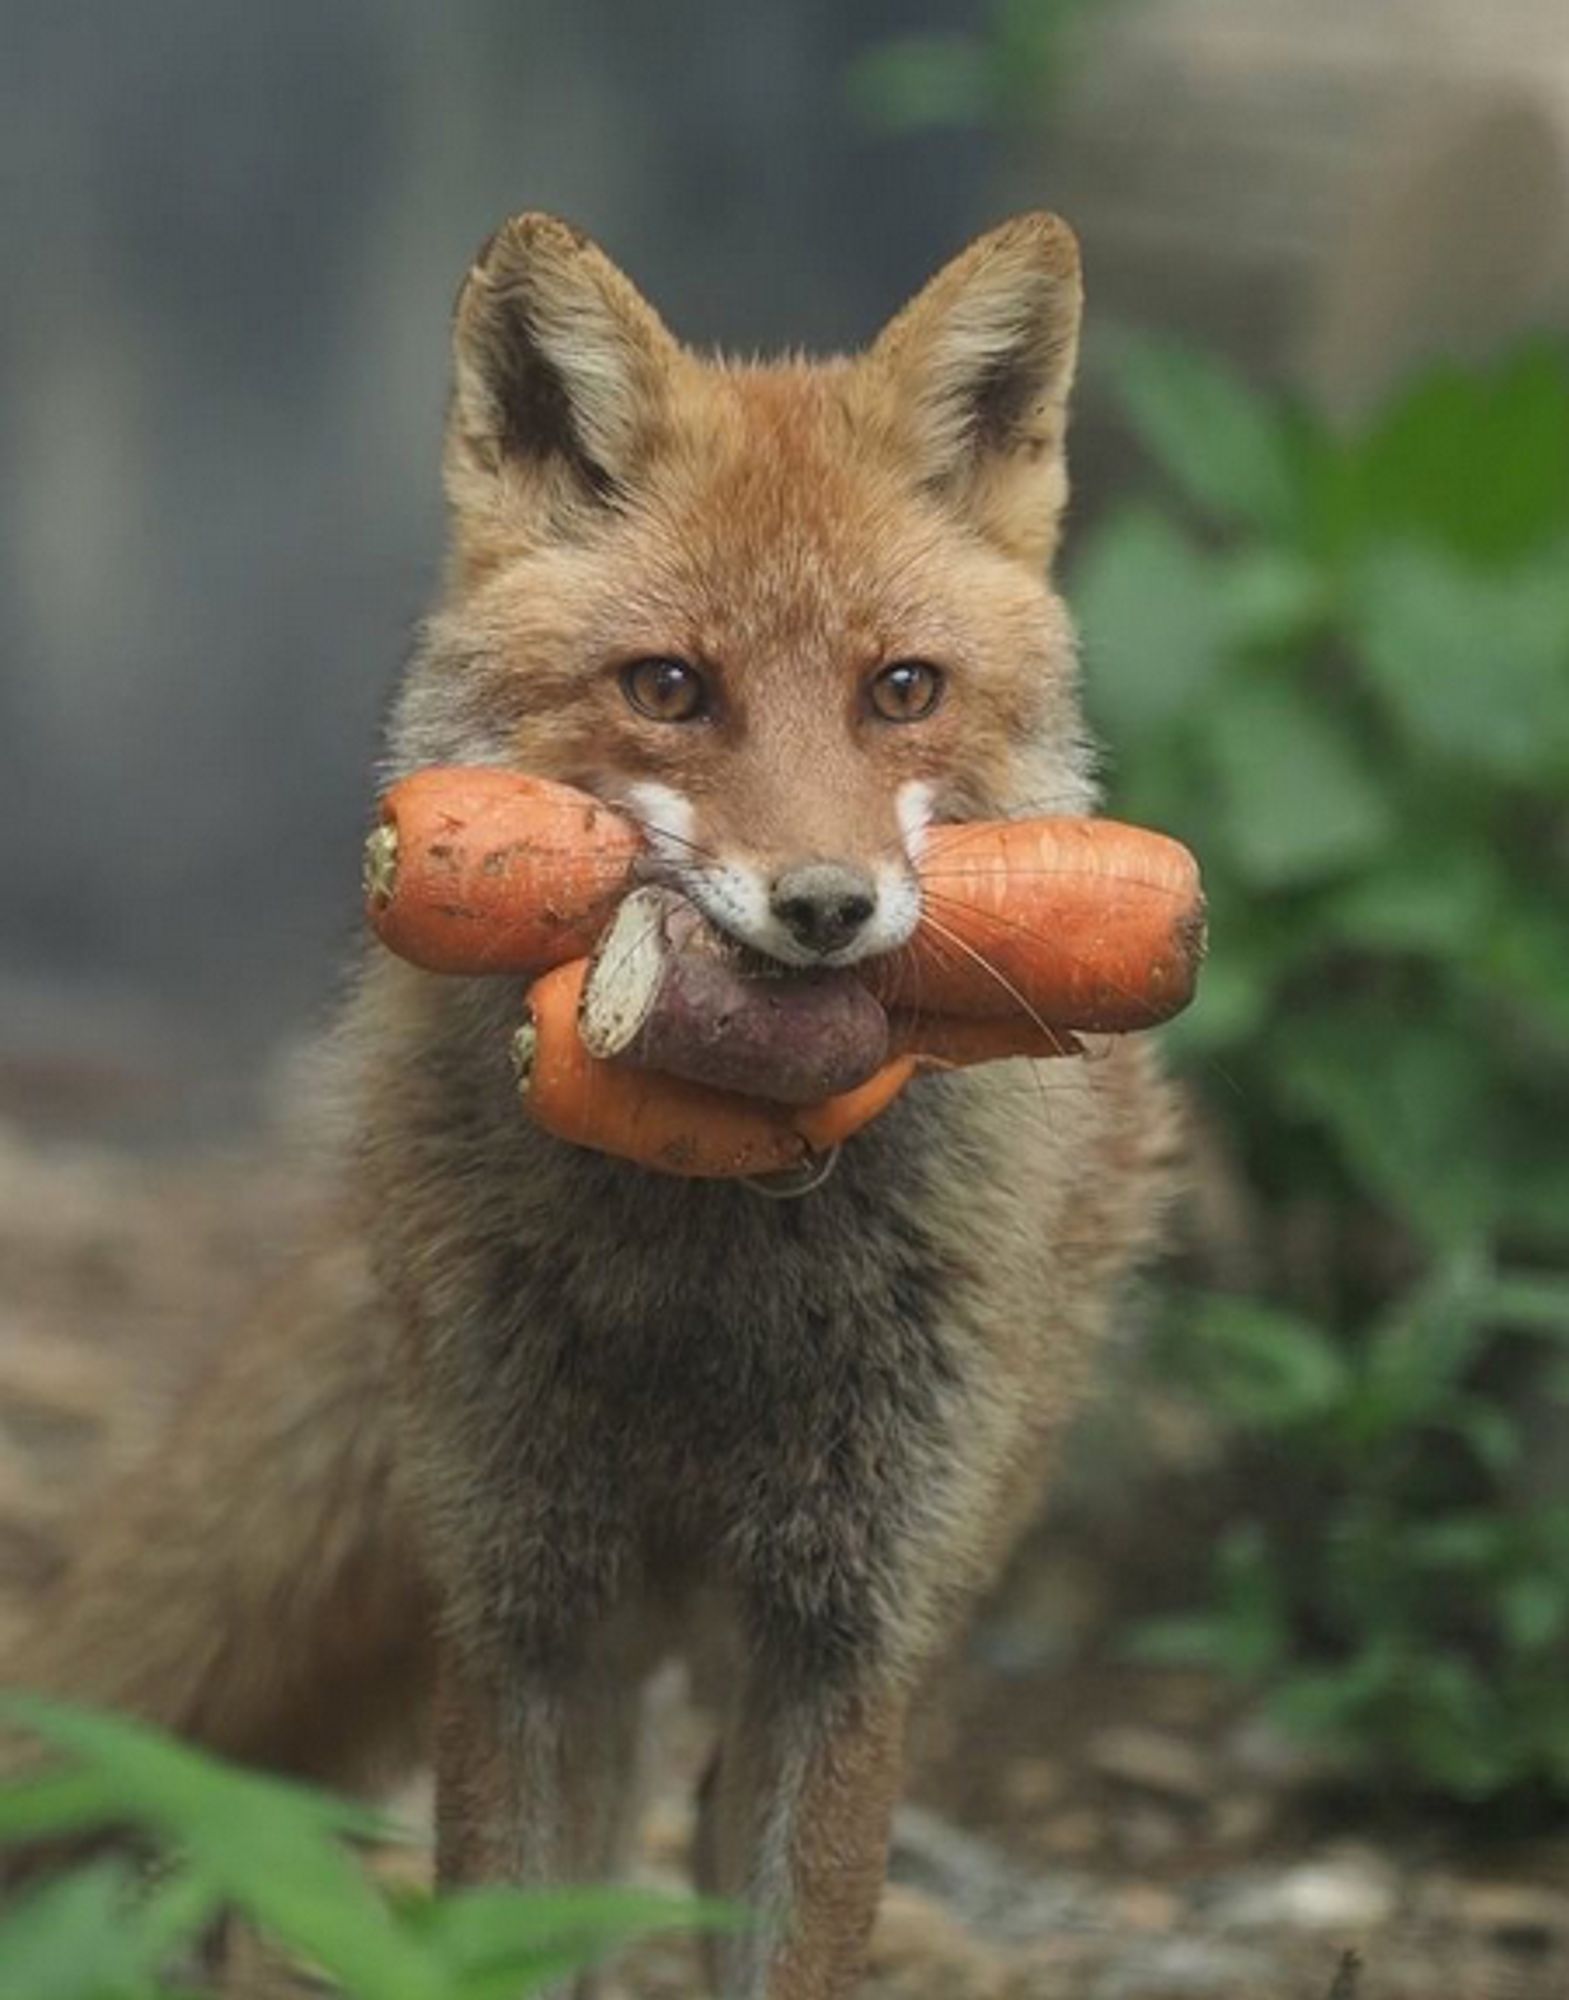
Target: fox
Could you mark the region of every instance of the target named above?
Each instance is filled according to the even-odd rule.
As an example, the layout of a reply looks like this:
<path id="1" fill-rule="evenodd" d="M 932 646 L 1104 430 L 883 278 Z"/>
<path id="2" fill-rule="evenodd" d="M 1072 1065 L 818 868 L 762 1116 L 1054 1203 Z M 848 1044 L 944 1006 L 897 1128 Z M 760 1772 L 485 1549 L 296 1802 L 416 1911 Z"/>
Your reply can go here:
<path id="1" fill-rule="evenodd" d="M 747 1917 L 708 1946 L 711 1988 L 725 2000 L 845 2000 L 864 1977 L 913 1702 L 1044 1501 L 1057 1448 L 1134 1266 L 1158 1245 L 1180 1155 L 1179 1107 L 1148 1037 L 1091 1040 L 1083 1058 L 925 1076 L 799 1188 L 675 1178 L 552 1139 L 521 1115 L 507 1054 L 520 999 L 512 981 L 430 975 L 368 945 L 329 1041 L 321 1189 L 297 1263 L 213 1355 L 152 1453 L 95 1503 L 5 1679 L 134 1713 L 224 1755 L 325 1783 L 368 1786 L 427 1754 L 434 1761 L 437 1885 L 586 1883 L 618 1872 L 635 1836 L 650 1681 L 674 1657 L 720 1695 L 694 1850 L 697 1882 Z M 1077 242 L 1067 224 L 1042 211 L 1013 218 L 962 249 L 858 355 L 743 362 L 689 348 L 588 236 L 543 213 L 514 216 L 480 249 L 457 295 L 443 467 L 449 526 L 444 579 L 390 717 L 383 780 L 434 764 L 495 764 L 572 783 L 635 819 L 662 878 L 749 952 L 795 967 L 850 967 L 901 947 L 921 914 L 915 866 L 927 828 L 957 820 L 1093 810 L 1097 779 L 1069 613 L 1051 578 L 1068 491 L 1064 443 L 1083 299 Z"/>

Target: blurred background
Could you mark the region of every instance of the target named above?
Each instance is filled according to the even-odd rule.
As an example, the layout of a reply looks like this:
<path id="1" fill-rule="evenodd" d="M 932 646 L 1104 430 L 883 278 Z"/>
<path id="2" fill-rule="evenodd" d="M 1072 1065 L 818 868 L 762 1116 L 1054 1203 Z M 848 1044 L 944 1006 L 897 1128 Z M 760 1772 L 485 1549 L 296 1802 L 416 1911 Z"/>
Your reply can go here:
<path id="1" fill-rule="evenodd" d="M 1170 1038 L 1194 1100 L 1195 1175 L 1175 1257 L 1148 1290 L 1055 1529 L 1031 1549 L 979 1635 L 925 1781 L 931 1802 L 1042 1871 L 1095 1867 L 1169 1881 L 1212 1863 L 1206 1896 L 1142 1906 L 1157 1939 L 1221 1905 L 1245 1943 L 1183 1991 L 1257 1990 L 1261 1932 L 1393 1926 L 1423 1994 L 1422 1936 L 1454 1967 L 1460 1910 L 1479 1992 L 1567 1990 L 1569 1850 L 1553 1843 L 1569 1796 L 1569 94 L 1569 10 L 1556 0 L 926 0 L 728 0 L 512 0 L 0 4 L 0 244 L 9 276 L 0 309 L 0 1433 L 18 1522 L 98 1424 L 101 1386 L 144 1334 L 176 1351 L 249 1272 L 266 1171 L 190 1164 L 256 1124 L 276 1061 L 321 1019 L 357 933 L 357 860 L 382 709 L 435 578 L 447 308 L 470 251 L 509 210 L 546 206 L 588 227 L 690 340 L 749 348 L 859 344 L 964 238 L 1018 206 L 1057 207 L 1082 235 L 1090 306 L 1066 564 L 1113 806 L 1188 838 L 1211 882 L 1215 946 L 1201 1001 Z M 1087 1767 L 1064 1770 L 1046 1713 L 1083 1714 Z M 18 1525 L 6 1561 L 19 1576 L 48 1570 L 48 1534 Z M 1268 1848 L 1282 1869 L 1271 1902 L 1243 1867 Z"/>

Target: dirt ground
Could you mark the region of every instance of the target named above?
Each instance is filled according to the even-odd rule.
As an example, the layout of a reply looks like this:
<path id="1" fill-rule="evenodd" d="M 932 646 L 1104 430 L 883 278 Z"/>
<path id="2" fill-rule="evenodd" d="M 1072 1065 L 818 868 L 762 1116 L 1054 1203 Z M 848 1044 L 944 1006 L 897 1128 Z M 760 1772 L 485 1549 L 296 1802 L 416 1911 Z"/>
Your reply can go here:
<path id="1" fill-rule="evenodd" d="M 1130 1371 L 1114 1370 L 1090 1431 L 1098 1474 L 1078 1476 L 1057 1522 L 1034 1535 L 924 1712 L 909 1798 L 900 1816 L 868 1992 L 873 2000 L 1546 2000 L 1569 1994 L 1569 1832 L 1476 1843 L 1452 1827 L 1334 1797 L 1312 1760 L 1253 1718 L 1234 1692 L 1201 1676 L 1121 1665 L 1112 1638 L 1202 1524 L 1185 1518 L 1167 1461 L 1189 1451 Z M 67 1077 L 9 1076 L 0 1062 L 0 1621 L 21 1621 L 57 1560 L 70 1512 L 146 1441 L 181 1380 L 285 1251 L 295 1178 L 269 1147 L 146 1146 L 146 1120 L 130 1119 L 137 1143 L 89 1131 Z M 702 1752 L 703 1724 L 671 1687 L 666 1775 L 654 1802 L 642 1862 L 649 1880 L 677 1883 L 690 1827 L 687 1793 Z M 697 1991 L 686 1946 L 661 1942 L 626 1968 L 626 1992 L 668 2000 Z M 419 1786 L 399 1804 L 421 1811 Z"/>

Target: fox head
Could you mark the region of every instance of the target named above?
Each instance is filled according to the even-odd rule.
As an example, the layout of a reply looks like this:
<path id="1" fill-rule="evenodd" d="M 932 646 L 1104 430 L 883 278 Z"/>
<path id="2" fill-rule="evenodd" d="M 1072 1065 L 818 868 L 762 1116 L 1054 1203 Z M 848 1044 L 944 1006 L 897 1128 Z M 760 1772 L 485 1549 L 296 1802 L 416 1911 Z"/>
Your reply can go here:
<path id="1" fill-rule="evenodd" d="M 1087 808 L 1090 796 L 1070 624 L 1047 579 L 1066 493 L 1064 431 L 1082 298 L 1075 239 L 1054 216 L 1027 214 L 976 240 L 927 284 L 863 355 L 820 362 L 737 365 L 686 349 L 596 245 L 560 221 L 533 213 L 510 220 L 481 250 L 456 302 L 453 387 L 443 466 L 452 522 L 447 591 L 405 692 L 394 737 L 395 762 L 492 761 L 563 779 L 618 803 L 644 823 L 656 862 L 721 928 L 785 963 L 844 963 L 901 945 L 919 915 L 913 861 L 930 821 Z"/>

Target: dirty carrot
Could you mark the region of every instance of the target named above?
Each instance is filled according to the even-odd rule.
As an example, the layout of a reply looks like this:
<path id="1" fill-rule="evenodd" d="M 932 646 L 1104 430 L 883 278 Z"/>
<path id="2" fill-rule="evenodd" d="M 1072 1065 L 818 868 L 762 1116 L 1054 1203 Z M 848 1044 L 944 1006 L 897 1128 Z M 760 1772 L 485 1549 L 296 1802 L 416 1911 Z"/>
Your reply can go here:
<path id="1" fill-rule="evenodd" d="M 867 969 L 868 981 L 884 1003 L 926 1013 L 999 1017 L 1020 1016 L 1041 1026 L 1116 1032 L 1147 1028 L 1176 1014 L 1192 997 L 1204 941 L 1204 906 L 1196 862 L 1181 844 L 1162 835 L 1106 819 L 1056 818 L 943 826 L 930 829 L 918 864 L 923 916 L 907 947 Z"/>
<path id="2" fill-rule="evenodd" d="M 528 1018 L 513 1044 L 524 1104 L 535 1123 L 560 1138 L 675 1175 L 712 1178 L 768 1175 L 795 1168 L 846 1139 L 891 1103 L 916 1069 L 913 1057 L 895 1058 L 859 1087 L 810 1106 L 786 1106 L 589 1055 L 578 1031 L 578 1013 L 590 966 L 581 958 L 545 973 L 528 991 Z"/>
<path id="3" fill-rule="evenodd" d="M 399 781 L 383 799 L 380 822 L 366 844 L 365 883 L 369 919 L 385 945 L 428 971 L 463 972 L 537 970 L 578 956 L 589 949 L 625 891 L 642 842 L 630 821 L 583 792 L 544 779 L 487 767 L 432 767 Z"/>
<path id="4" fill-rule="evenodd" d="M 888 1047 L 891 1054 L 913 1054 L 923 1068 L 952 1068 L 1017 1057 L 1041 1059 L 1077 1055 L 1083 1048 L 1072 1032 L 1041 1025 L 1024 1015 L 995 1018 L 976 1016 L 917 1014 L 896 1011 L 888 1017 Z"/>
<path id="5" fill-rule="evenodd" d="M 923 1013 L 1023 1020 L 1041 1026 L 1123 1033 L 1152 1026 L 1180 1011 L 1192 997 L 1204 941 L 1204 906 L 1196 862 L 1178 841 L 1106 819 L 1044 818 L 932 827 L 918 863 L 923 915 L 904 950 L 856 969 L 885 1005 Z M 370 920 L 388 946 L 428 969 L 459 972 L 538 971 L 589 951 L 630 884 L 641 845 L 637 829 L 610 808 L 565 786 L 500 770 L 433 768 L 405 780 L 389 793 L 366 858 Z"/>
<path id="6" fill-rule="evenodd" d="M 916 1058 L 908 1053 L 891 1057 L 874 1075 L 856 1087 L 829 1098 L 818 1104 L 794 1109 L 791 1122 L 814 1151 L 821 1152 L 843 1143 L 892 1104 L 918 1069 Z"/>

